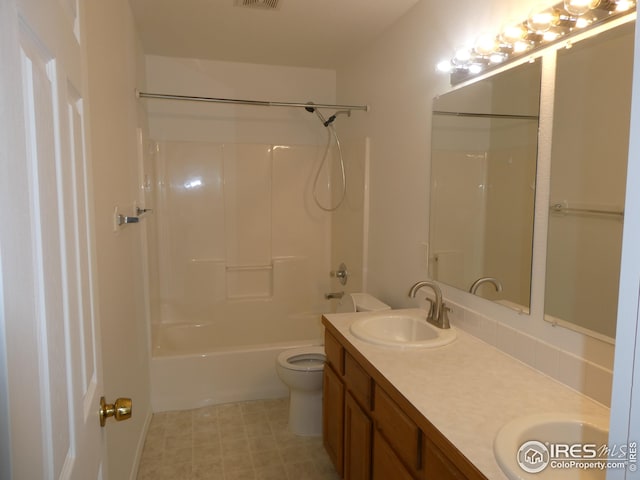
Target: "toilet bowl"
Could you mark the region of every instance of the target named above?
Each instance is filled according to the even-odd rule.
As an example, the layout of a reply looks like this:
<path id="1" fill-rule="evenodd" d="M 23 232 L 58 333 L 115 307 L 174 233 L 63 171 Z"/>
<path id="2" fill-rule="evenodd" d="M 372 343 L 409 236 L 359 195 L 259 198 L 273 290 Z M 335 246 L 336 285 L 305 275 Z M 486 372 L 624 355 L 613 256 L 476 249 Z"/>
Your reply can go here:
<path id="1" fill-rule="evenodd" d="M 289 429 L 295 434 L 305 436 L 317 436 L 322 434 L 322 396 L 323 370 L 326 357 L 322 346 L 310 346 L 285 350 L 278 355 L 276 363 L 277 374 L 280 378 L 289 388 Z M 344 295 L 337 312 L 353 312 L 387 310 L 389 306 L 368 294 L 356 293 Z"/>
<path id="2" fill-rule="evenodd" d="M 278 355 L 276 367 L 279 378 L 290 388 L 289 417 L 289 428 L 294 434 L 306 436 L 316 436 L 322 434 L 322 394 L 323 370 L 326 357 L 322 346 L 312 346 L 300 348 L 288 349 Z"/>

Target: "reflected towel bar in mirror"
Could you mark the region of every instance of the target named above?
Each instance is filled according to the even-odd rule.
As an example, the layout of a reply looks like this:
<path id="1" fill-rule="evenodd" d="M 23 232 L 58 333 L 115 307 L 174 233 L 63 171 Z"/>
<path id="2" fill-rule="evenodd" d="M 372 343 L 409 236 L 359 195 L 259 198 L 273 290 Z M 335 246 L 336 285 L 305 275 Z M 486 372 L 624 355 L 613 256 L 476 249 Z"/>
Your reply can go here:
<path id="1" fill-rule="evenodd" d="M 624 211 L 590 208 L 583 208 L 571 207 L 565 204 L 557 203 L 550 206 L 550 210 L 554 213 L 573 214 L 571 213 L 585 214 L 608 215 L 615 216 L 624 217 Z"/>

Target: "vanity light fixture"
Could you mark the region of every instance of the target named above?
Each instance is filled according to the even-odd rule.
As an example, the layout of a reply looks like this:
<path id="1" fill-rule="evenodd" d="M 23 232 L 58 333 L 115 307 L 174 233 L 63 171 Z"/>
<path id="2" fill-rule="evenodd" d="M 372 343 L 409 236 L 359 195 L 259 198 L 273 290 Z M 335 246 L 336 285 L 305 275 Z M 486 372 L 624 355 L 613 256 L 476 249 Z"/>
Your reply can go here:
<path id="1" fill-rule="evenodd" d="M 459 48 L 452 59 L 438 62 L 436 69 L 440 72 L 450 74 L 451 84 L 461 83 L 502 64 L 538 49 L 546 47 L 556 42 L 566 40 L 574 34 L 634 11 L 638 0 L 565 0 L 541 11 L 533 11 L 525 21 L 506 25 L 498 35 L 482 34 L 472 47 Z"/>

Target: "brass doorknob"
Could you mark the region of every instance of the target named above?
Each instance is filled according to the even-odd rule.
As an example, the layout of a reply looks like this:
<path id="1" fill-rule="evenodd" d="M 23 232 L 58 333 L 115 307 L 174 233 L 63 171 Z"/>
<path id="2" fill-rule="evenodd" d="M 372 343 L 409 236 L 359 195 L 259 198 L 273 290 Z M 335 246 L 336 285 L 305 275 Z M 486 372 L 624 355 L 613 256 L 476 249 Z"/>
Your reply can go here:
<path id="1" fill-rule="evenodd" d="M 126 420 L 130 418 L 132 414 L 132 400 L 129 398 L 118 398 L 114 404 L 107 404 L 103 395 L 100 401 L 100 409 L 99 413 L 100 419 L 100 426 L 105 427 L 106 419 L 113 416 L 118 421 Z"/>

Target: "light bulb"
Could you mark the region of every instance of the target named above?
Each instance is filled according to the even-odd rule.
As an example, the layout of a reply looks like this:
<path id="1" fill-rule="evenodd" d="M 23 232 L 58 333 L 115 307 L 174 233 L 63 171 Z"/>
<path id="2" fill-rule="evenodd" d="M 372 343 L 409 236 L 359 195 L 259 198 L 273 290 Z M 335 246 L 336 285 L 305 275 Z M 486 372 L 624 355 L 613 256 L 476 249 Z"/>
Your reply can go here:
<path id="1" fill-rule="evenodd" d="M 469 73 L 474 74 L 474 75 L 479 73 L 482 72 L 483 69 L 481 65 L 477 64 L 471 64 L 468 69 Z"/>
<path id="2" fill-rule="evenodd" d="M 616 9 L 614 9 L 618 12 L 623 12 L 629 10 L 633 7 L 635 2 L 632 0 L 618 0 L 616 3 Z"/>
<path id="3" fill-rule="evenodd" d="M 506 59 L 506 55 L 499 53 L 493 53 L 489 58 L 489 62 L 492 64 L 497 64 L 501 63 Z"/>
<path id="4" fill-rule="evenodd" d="M 513 52 L 516 53 L 522 53 L 528 50 L 531 46 L 531 44 L 527 42 L 523 41 L 518 41 L 514 43 L 513 48 Z"/>
<path id="5" fill-rule="evenodd" d="M 464 63 L 468 62 L 471 58 L 471 52 L 469 48 L 459 48 L 455 53 L 454 60 L 459 63 Z"/>
<path id="6" fill-rule="evenodd" d="M 552 31 L 548 31 L 543 34 L 543 41 L 548 42 L 550 42 L 556 40 L 560 35 L 559 33 Z"/>
<path id="7" fill-rule="evenodd" d="M 601 0 L 564 0 L 564 7 L 566 11 L 570 14 L 578 16 L 582 15 L 586 13 L 590 10 L 596 8 L 599 4 Z"/>
<path id="8" fill-rule="evenodd" d="M 576 20 L 575 27 L 580 29 L 588 27 L 591 23 L 592 22 L 588 19 L 583 17 L 581 17 Z"/>
<path id="9" fill-rule="evenodd" d="M 440 62 L 436 65 L 437 72 L 438 71 L 439 72 L 445 73 L 449 73 L 452 71 L 453 67 L 450 61 L 449 60 L 445 60 Z"/>
<path id="10" fill-rule="evenodd" d="M 523 38 L 527 33 L 526 29 L 520 23 L 515 25 L 510 25 L 504 28 L 501 34 L 501 39 L 506 43 L 512 44 Z"/>
<path id="11" fill-rule="evenodd" d="M 474 49 L 478 55 L 487 56 L 494 52 L 499 46 L 495 36 L 487 34 L 482 34 L 475 42 Z"/>
<path id="12" fill-rule="evenodd" d="M 541 34 L 549 30 L 553 25 L 557 25 L 559 18 L 559 13 L 553 7 L 539 12 L 530 14 L 527 20 L 527 25 L 529 29 L 537 33 Z"/>

